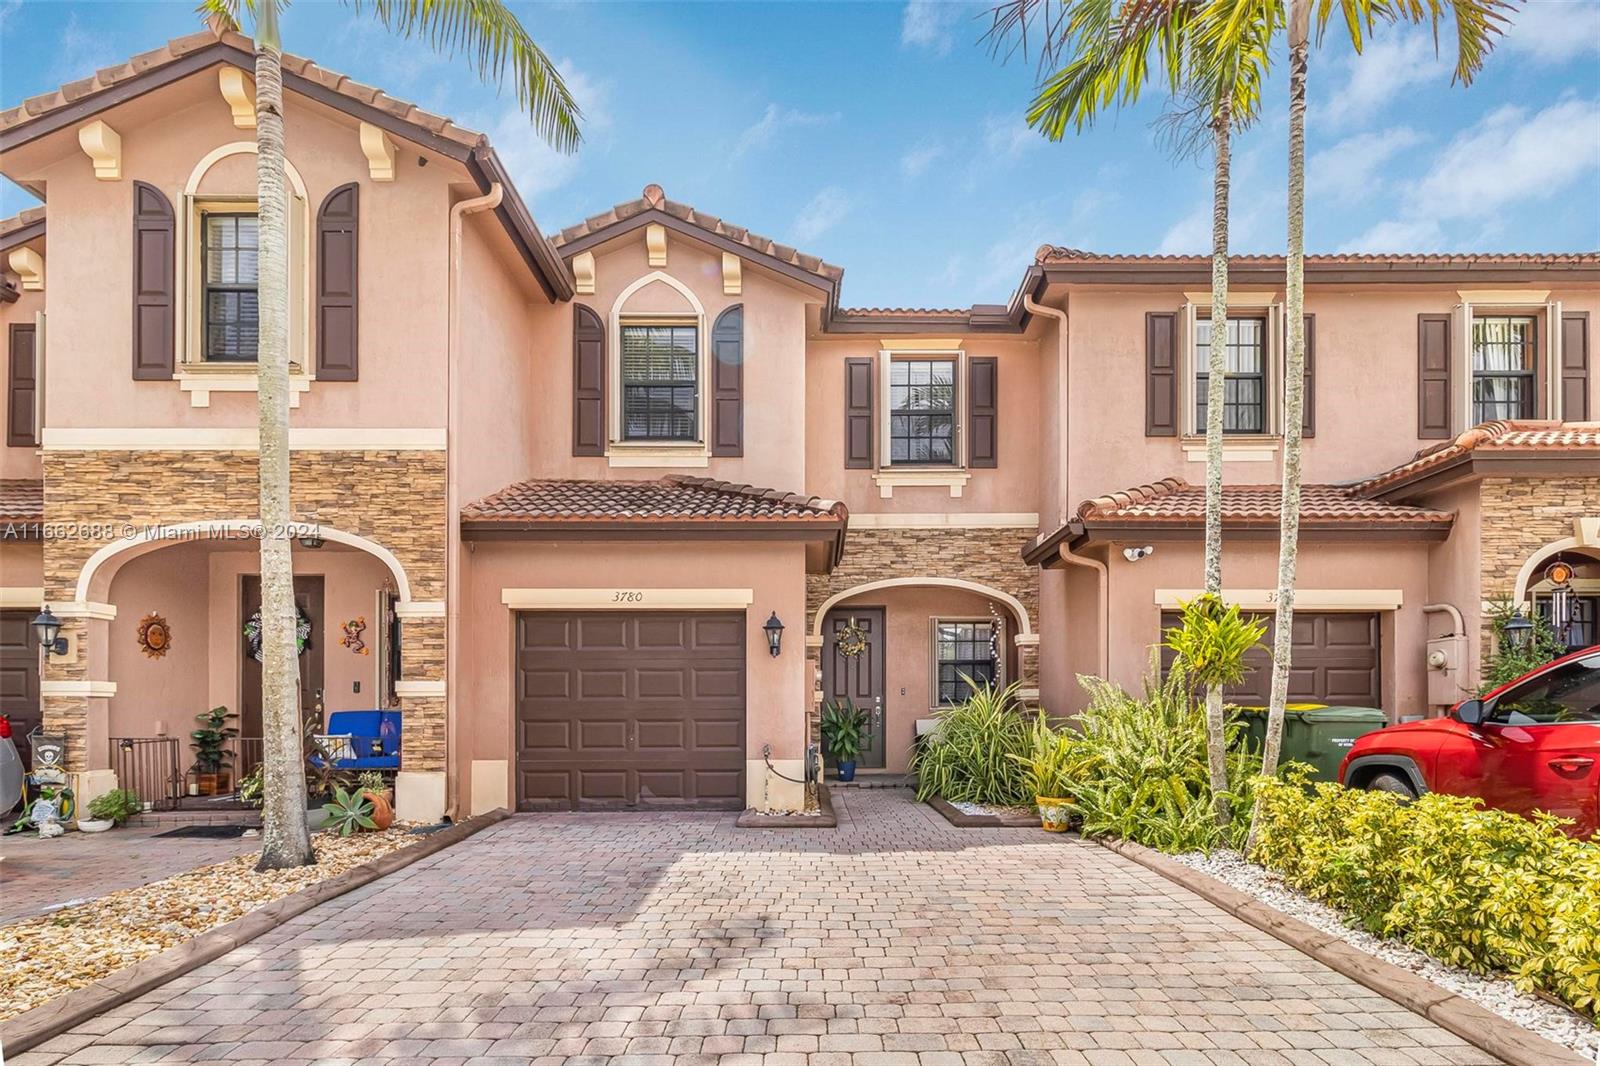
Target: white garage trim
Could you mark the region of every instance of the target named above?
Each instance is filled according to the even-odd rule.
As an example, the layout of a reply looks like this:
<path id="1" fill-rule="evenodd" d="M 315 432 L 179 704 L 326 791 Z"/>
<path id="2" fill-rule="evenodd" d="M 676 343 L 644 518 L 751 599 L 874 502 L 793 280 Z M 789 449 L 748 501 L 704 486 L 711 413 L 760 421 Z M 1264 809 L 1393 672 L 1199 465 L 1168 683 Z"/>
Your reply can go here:
<path id="1" fill-rule="evenodd" d="M 683 610 L 746 609 L 753 603 L 753 589 L 723 589 L 635 588 L 502 588 L 502 604 L 513 610 Z"/>
<path id="2" fill-rule="evenodd" d="M 1403 594 L 1401 589 L 1296 589 L 1294 601 L 1295 610 L 1364 612 L 1398 610 L 1403 604 Z M 1247 610 L 1274 610 L 1277 605 L 1277 589 L 1223 588 L 1222 595 L 1224 602 Z M 1204 593 L 1203 589 L 1158 589 L 1154 591 L 1154 604 L 1164 609 L 1180 609 L 1183 603 L 1195 599 Z"/>

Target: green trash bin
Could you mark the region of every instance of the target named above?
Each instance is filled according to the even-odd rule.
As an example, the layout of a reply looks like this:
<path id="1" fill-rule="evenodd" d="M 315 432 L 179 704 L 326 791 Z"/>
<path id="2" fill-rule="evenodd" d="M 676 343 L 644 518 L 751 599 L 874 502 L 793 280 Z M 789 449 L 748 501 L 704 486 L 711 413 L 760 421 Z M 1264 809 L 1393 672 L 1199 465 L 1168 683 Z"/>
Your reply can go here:
<path id="1" fill-rule="evenodd" d="M 1388 725 L 1387 713 L 1381 709 L 1365 707 L 1341 707 L 1318 704 L 1291 704 L 1286 707 L 1280 761 L 1280 765 L 1294 760 L 1312 766 L 1314 780 L 1336 781 L 1339 765 L 1357 738 Z M 1245 727 L 1243 741 L 1249 751 L 1260 752 L 1265 745 L 1267 709 L 1263 707 L 1238 707 L 1237 712 Z"/>

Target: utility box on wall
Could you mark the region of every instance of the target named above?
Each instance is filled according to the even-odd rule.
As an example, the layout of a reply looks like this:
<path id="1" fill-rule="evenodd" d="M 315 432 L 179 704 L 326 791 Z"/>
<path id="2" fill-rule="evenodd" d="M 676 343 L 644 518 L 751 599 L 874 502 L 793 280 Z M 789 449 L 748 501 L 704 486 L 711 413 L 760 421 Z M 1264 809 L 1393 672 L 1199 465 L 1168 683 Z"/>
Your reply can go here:
<path id="1" fill-rule="evenodd" d="M 1472 693 L 1467 686 L 1468 643 L 1465 635 L 1457 634 L 1429 639 L 1427 645 L 1426 658 L 1428 685 L 1428 702 L 1431 707 L 1441 707 L 1447 709 Z"/>

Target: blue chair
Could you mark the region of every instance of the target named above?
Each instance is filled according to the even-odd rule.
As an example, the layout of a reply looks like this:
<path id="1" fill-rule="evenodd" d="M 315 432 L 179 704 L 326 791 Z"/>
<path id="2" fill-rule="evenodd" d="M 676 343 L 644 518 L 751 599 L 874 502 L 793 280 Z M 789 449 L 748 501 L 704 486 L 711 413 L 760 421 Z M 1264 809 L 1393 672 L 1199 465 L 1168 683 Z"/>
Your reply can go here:
<path id="1" fill-rule="evenodd" d="M 362 710 L 333 712 L 329 718 L 326 735 L 330 737 L 349 737 L 349 754 L 334 760 L 338 768 L 350 770 L 398 770 L 400 766 L 401 728 L 401 711 Z M 320 757 L 313 754 L 311 762 L 320 765 Z"/>

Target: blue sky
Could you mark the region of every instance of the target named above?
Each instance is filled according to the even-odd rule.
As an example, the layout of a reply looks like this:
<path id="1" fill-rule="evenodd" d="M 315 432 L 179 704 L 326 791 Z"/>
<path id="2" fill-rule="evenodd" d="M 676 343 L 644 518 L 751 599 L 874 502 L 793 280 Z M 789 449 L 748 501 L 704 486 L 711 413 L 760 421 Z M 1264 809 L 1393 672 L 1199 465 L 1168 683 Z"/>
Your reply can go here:
<path id="1" fill-rule="evenodd" d="M 515 3 L 524 24 L 559 63 L 587 114 L 585 145 L 574 158 L 550 154 L 517 116 L 513 101 L 416 42 L 395 40 L 337 3 L 297 0 L 284 18 L 286 48 L 490 134 L 547 233 L 662 184 L 670 197 L 845 266 L 845 304 L 953 307 L 1006 300 L 1038 245 L 1047 242 L 1118 252 L 1204 252 L 1209 244 L 1209 163 L 1173 162 L 1152 131 L 1159 95 L 1058 144 L 1028 131 L 1023 120 L 1036 72 L 1030 61 L 997 62 L 978 40 L 987 24 L 985 5 L 962 3 Z M 1308 247 L 1313 251 L 1559 251 L 1600 249 L 1600 0 L 1530 0 L 1472 88 L 1454 87 L 1426 32 L 1386 31 L 1359 58 L 1332 42 L 1312 57 Z M 0 0 L 0 99 L 8 106 L 196 28 L 193 1 L 94 3 Z M 1232 239 L 1238 251 L 1282 251 L 1286 80 L 1279 62 L 1262 122 L 1236 145 Z M 0 182 L 0 215 L 32 205 L 25 192 Z"/>

